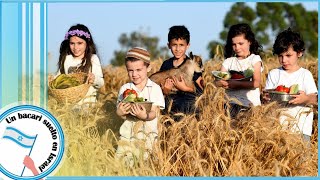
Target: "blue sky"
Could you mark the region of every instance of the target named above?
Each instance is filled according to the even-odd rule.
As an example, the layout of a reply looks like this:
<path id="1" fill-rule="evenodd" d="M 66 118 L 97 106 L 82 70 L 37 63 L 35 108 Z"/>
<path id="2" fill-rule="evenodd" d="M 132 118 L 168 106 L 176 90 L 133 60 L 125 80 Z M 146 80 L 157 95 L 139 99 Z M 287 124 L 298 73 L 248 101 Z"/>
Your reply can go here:
<path id="1" fill-rule="evenodd" d="M 219 40 L 219 34 L 222 30 L 224 17 L 234 2 L 131 2 L 104 2 L 86 3 L 82 2 L 72 3 L 48 3 L 48 50 L 51 55 L 49 61 L 48 72 L 55 72 L 57 69 L 57 63 L 59 55 L 59 48 L 62 40 L 69 27 L 77 23 L 85 24 L 90 30 L 98 49 L 98 53 L 103 66 L 105 66 L 109 64 L 115 50 L 121 50 L 118 39 L 122 33 L 130 34 L 131 32 L 141 30 L 151 36 L 155 36 L 160 37 L 159 46 L 165 46 L 167 43 L 167 37 L 168 29 L 174 25 L 184 25 L 189 29 L 191 36 L 191 45 L 189 50 L 202 56 L 204 60 L 208 60 L 208 55 L 207 46 L 210 41 L 215 40 Z M 302 3 L 307 10 L 318 10 L 318 1 L 303 2 L 295 1 L 295 3 Z M 255 2 L 245 3 L 251 6 L 255 6 Z"/>

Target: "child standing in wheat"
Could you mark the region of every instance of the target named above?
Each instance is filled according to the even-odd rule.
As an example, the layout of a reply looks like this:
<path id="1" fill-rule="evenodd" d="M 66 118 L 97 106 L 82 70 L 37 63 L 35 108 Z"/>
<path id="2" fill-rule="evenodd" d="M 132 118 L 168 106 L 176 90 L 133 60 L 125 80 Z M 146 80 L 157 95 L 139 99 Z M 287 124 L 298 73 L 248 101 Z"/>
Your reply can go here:
<path id="1" fill-rule="evenodd" d="M 227 94 L 230 98 L 234 98 L 239 101 L 230 101 L 230 113 L 232 117 L 235 117 L 240 110 L 247 109 L 251 106 L 261 105 L 260 96 L 260 92 L 259 88 L 261 79 L 261 73 L 263 70 L 262 62 L 261 58 L 259 54 L 262 49 L 262 47 L 255 38 L 255 36 L 248 24 L 242 23 L 231 26 L 227 37 L 227 41 L 225 47 L 225 56 L 226 58 L 222 64 L 221 71 L 225 72 L 230 71 L 241 71 L 243 72 L 248 69 L 253 69 L 253 78 L 249 81 L 240 81 L 231 79 L 229 80 L 218 80 L 214 82 L 216 86 L 225 88 Z"/>
<path id="2" fill-rule="evenodd" d="M 68 74 L 80 72 L 88 73 L 88 81 L 91 85 L 84 99 L 77 104 L 81 104 L 85 102 L 96 102 L 97 89 L 103 86 L 104 82 L 101 65 L 99 58 L 97 55 L 96 47 L 92 35 L 89 30 L 86 26 L 81 24 L 76 24 L 78 25 L 71 26 L 65 36 L 60 46 L 60 53 L 58 65 L 58 71 L 57 76 L 60 74 Z"/>
<path id="3" fill-rule="evenodd" d="M 202 73 L 196 73 L 195 71 L 193 78 L 195 88 L 187 86 L 183 77 L 175 77 L 166 79 L 165 84 L 161 86 L 163 92 L 166 96 L 166 108 L 172 108 L 165 111 L 170 111 L 171 114 L 178 113 L 190 114 L 195 112 L 195 99 L 197 95 L 202 94 L 203 85 Z M 173 55 L 173 57 L 164 61 L 159 71 L 163 71 L 175 68 L 179 68 L 189 57 L 186 55 L 186 51 L 187 51 L 190 45 L 190 34 L 188 29 L 184 26 L 172 26 L 169 31 L 168 36 L 168 47 Z M 176 87 L 179 91 L 175 94 L 169 94 L 173 87 Z M 173 104 L 169 105 L 171 101 Z M 181 120 L 180 119 L 175 120 Z"/>
<path id="4" fill-rule="evenodd" d="M 289 87 L 295 84 L 297 84 L 299 88 L 299 92 L 298 95 L 292 95 L 293 99 L 289 101 L 290 106 L 287 107 L 283 112 L 283 114 L 280 118 L 280 122 L 281 124 L 289 127 L 293 131 L 302 133 L 305 140 L 310 141 L 310 137 L 312 133 L 313 119 L 313 113 L 310 107 L 307 107 L 307 105 L 312 105 L 317 104 L 317 88 L 311 72 L 308 70 L 299 66 L 298 61 L 303 55 L 305 49 L 304 46 L 304 42 L 299 33 L 292 31 L 290 28 L 278 34 L 278 35 L 273 46 L 273 53 L 278 56 L 279 63 L 281 64 L 281 67 L 272 70 L 268 73 L 268 77 L 266 83 L 265 89 L 275 89 L 277 86 L 282 85 Z M 267 93 L 262 97 L 266 100 L 270 100 Z M 291 118 L 287 115 L 285 114 L 289 114 Z"/>
<path id="5" fill-rule="evenodd" d="M 155 83 L 148 78 L 147 74 L 150 69 L 150 55 L 148 51 L 140 47 L 136 47 L 129 50 L 126 55 L 125 63 L 129 78 L 131 82 L 125 84 L 120 88 L 118 96 L 117 110 L 116 112 L 124 121 L 120 128 L 120 139 L 116 153 L 116 157 L 120 158 L 124 158 L 125 162 L 132 166 L 134 157 L 139 158 L 142 153 L 145 160 L 148 156 L 148 152 L 152 150 L 153 144 L 155 143 L 158 136 L 158 117 L 160 109 L 164 109 L 165 105 L 164 98 L 160 86 Z M 145 107 L 135 103 L 129 103 L 123 102 L 124 96 L 128 96 L 125 94 L 133 94 L 135 98 L 140 97 L 148 101 L 153 103 L 150 112 L 147 111 Z"/>

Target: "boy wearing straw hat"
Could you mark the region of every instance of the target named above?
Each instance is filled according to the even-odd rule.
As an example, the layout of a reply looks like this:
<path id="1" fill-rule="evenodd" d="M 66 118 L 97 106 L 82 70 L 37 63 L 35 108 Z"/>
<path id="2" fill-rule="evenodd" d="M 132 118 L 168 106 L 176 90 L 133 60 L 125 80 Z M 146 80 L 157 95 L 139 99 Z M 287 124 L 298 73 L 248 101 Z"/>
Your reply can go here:
<path id="1" fill-rule="evenodd" d="M 127 52 L 125 59 L 125 63 L 128 75 L 131 82 L 124 84 L 120 89 L 118 94 L 117 109 L 116 113 L 123 119 L 125 120 L 120 129 L 120 139 L 116 153 L 116 157 L 120 158 L 123 157 L 125 161 L 130 163 L 131 167 L 133 164 L 133 157 L 139 158 L 142 154 L 145 160 L 148 156 L 148 151 L 152 150 L 152 146 L 157 138 L 158 132 L 157 123 L 158 121 L 157 114 L 159 114 L 159 109 L 164 109 L 165 105 L 163 93 L 159 85 L 150 80 L 147 75 L 151 68 L 150 66 L 150 55 L 147 50 L 139 47 L 134 47 Z M 146 108 L 136 103 L 126 103 L 121 101 L 124 99 L 123 94 L 128 89 L 134 90 L 138 96 L 146 100 L 153 103 L 150 112 L 147 112 Z"/>

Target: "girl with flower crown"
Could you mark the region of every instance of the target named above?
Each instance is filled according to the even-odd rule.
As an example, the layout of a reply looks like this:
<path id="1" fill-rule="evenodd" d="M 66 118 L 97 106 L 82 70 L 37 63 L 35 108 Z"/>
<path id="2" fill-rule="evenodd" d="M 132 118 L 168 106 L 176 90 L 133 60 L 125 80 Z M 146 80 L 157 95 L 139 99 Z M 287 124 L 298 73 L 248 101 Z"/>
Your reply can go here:
<path id="1" fill-rule="evenodd" d="M 97 89 L 103 86 L 104 82 L 102 70 L 100 61 L 97 55 L 96 47 L 93 40 L 92 36 L 89 30 L 86 26 L 81 24 L 76 24 L 78 25 L 71 26 L 64 38 L 60 46 L 60 53 L 58 65 L 58 71 L 57 75 L 62 74 L 69 74 L 74 73 L 83 72 L 88 74 L 88 81 L 91 85 L 84 99 L 77 104 L 81 105 L 85 102 L 96 102 Z"/>

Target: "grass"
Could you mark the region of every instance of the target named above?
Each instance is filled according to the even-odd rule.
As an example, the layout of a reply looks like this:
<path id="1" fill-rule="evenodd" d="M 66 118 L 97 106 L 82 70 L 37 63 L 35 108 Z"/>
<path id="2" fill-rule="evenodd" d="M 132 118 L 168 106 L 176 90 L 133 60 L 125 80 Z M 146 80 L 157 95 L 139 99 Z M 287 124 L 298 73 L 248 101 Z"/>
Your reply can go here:
<path id="1" fill-rule="evenodd" d="M 108 66 L 103 69 L 105 81 L 105 86 L 99 90 L 98 102 L 92 105 L 84 111 L 75 112 L 70 104 L 60 105 L 51 97 L 48 102 L 49 110 L 60 122 L 65 134 L 66 144 L 66 151 L 60 168 L 54 176 L 318 176 L 318 143 L 317 120 L 318 116 L 317 107 L 314 107 L 315 117 L 313 133 L 309 147 L 300 136 L 282 128 L 278 121 L 282 109 L 275 103 L 266 104 L 253 108 L 246 113 L 239 114 L 236 120 L 232 120 L 229 114 L 224 111 L 223 105 L 226 101 L 224 89 L 216 88 L 213 84 L 212 70 L 219 70 L 224 56 L 217 56 L 204 63 L 204 71 L 203 76 L 206 86 L 203 94 L 197 99 L 196 104 L 200 111 L 199 121 L 192 115 L 184 116 L 182 121 L 175 123 L 171 117 L 160 114 L 159 129 L 159 140 L 155 145 L 154 150 L 147 161 L 138 158 L 135 165 L 131 168 L 126 167 L 118 160 L 114 158 L 119 136 L 119 129 L 123 121 L 115 113 L 117 93 L 121 85 L 129 81 L 124 67 L 114 67 Z M 318 59 L 307 56 L 300 64 L 311 71 L 317 84 L 318 73 Z M 279 66 L 277 61 L 270 53 L 262 56 L 264 65 L 263 76 L 267 76 L 268 71 Z M 152 73 L 157 71 L 162 63 L 161 58 L 152 62 Z M 264 89 L 265 78 L 262 78 L 261 89 Z M 165 122 L 172 122 L 171 126 L 167 127 Z"/>

